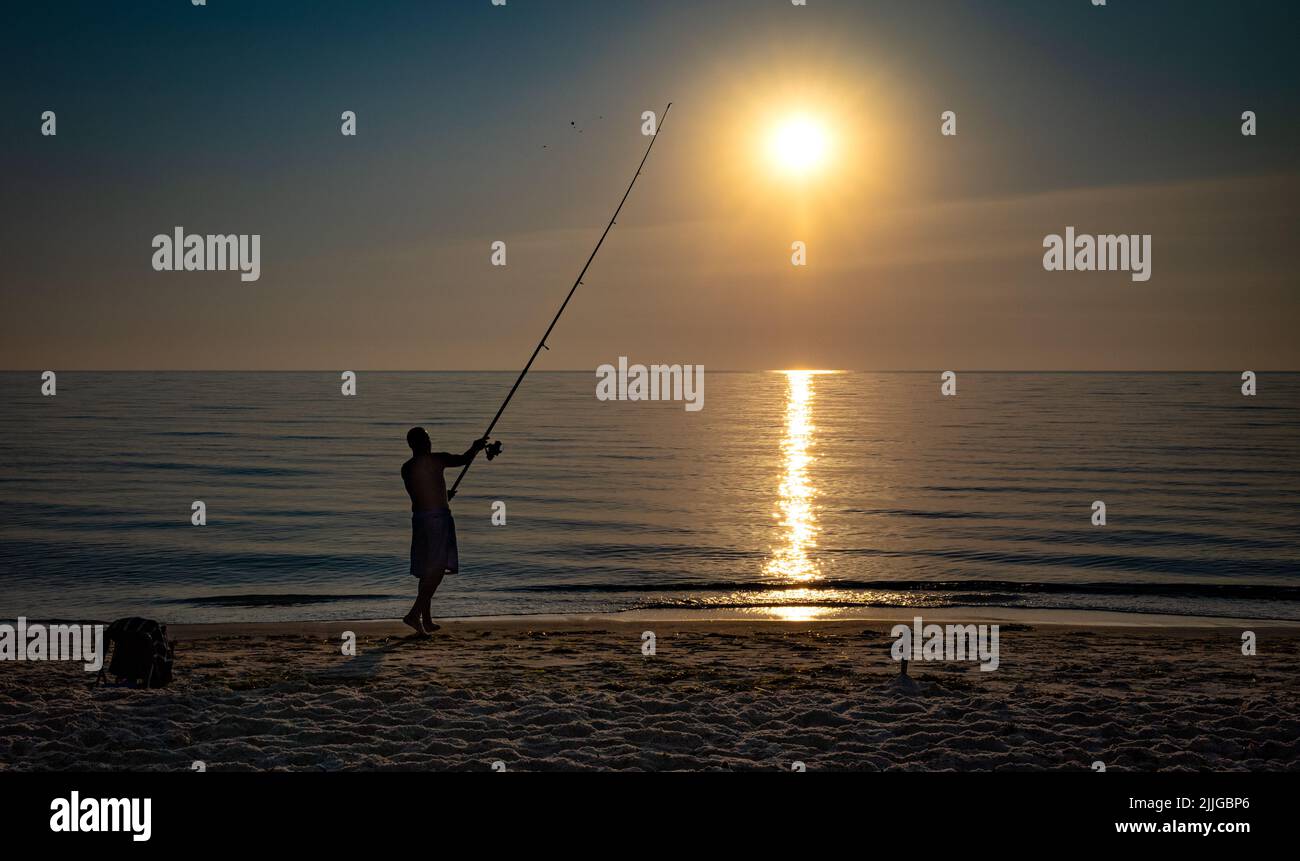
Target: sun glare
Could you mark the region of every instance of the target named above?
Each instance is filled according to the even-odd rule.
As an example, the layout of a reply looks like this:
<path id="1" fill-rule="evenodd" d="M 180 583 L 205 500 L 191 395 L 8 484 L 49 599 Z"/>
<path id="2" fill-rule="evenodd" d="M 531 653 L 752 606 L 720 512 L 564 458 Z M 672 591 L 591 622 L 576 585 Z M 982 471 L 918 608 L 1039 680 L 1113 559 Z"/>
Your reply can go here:
<path id="1" fill-rule="evenodd" d="M 785 119 L 774 128 L 769 139 L 769 154 L 774 165 L 785 173 L 796 176 L 806 176 L 818 170 L 825 160 L 830 148 L 830 137 L 823 125 L 814 119 L 806 116 L 797 116 Z"/>

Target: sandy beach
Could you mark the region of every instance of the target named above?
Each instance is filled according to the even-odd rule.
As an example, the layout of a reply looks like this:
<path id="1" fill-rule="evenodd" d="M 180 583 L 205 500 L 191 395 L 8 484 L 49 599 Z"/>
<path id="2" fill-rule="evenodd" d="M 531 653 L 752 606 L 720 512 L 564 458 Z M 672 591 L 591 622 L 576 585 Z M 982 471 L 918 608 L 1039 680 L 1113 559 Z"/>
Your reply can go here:
<path id="1" fill-rule="evenodd" d="M 810 770 L 1087 770 L 1098 760 L 1109 770 L 1294 770 L 1300 767 L 1299 628 L 1257 626 L 1258 655 L 1242 656 L 1239 626 L 1003 623 L 999 669 L 982 673 L 974 663 L 915 662 L 904 680 L 890 656 L 890 620 L 807 622 L 588 618 L 452 620 L 429 640 L 410 639 L 400 622 L 176 626 L 176 680 L 164 690 L 91 689 L 91 675 L 71 664 L 17 663 L 0 667 L 0 770 L 127 769 L 187 770 L 200 760 L 209 771 L 391 769 L 472 771 L 595 770 L 791 770 L 800 761 Z M 356 657 L 341 654 L 343 631 L 357 634 Z M 655 655 L 642 655 L 643 631 L 655 632 Z"/>

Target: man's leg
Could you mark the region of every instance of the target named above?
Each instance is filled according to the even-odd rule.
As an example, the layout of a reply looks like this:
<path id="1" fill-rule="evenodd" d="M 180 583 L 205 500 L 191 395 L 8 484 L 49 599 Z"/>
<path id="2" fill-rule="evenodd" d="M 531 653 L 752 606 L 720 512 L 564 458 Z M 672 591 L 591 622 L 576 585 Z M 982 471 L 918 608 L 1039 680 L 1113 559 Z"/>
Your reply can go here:
<path id="1" fill-rule="evenodd" d="M 436 587 L 437 583 L 433 581 L 434 574 L 428 572 L 418 580 L 418 591 L 413 605 L 402 621 L 421 635 L 427 632 L 421 622 L 422 618 L 428 618 L 432 592 Z M 439 582 L 442 575 L 438 575 Z"/>
<path id="2" fill-rule="evenodd" d="M 440 571 L 435 573 L 431 572 L 425 575 L 421 580 L 421 585 L 417 603 L 420 608 L 420 619 L 426 631 L 436 630 L 437 626 L 432 622 L 431 613 L 431 601 L 434 593 L 442 581 L 445 573 Z"/>
<path id="3" fill-rule="evenodd" d="M 418 518 L 412 517 L 412 534 L 410 556 L 410 573 L 417 578 L 417 594 L 413 606 L 401 620 L 421 635 L 425 633 L 419 619 L 423 601 L 423 584 L 428 567 L 425 563 L 425 551 L 427 544 L 427 538 Z"/>
<path id="4" fill-rule="evenodd" d="M 418 633 L 424 634 L 424 630 L 421 625 L 420 620 L 420 615 L 421 609 L 424 603 L 423 596 L 423 588 L 422 585 L 417 595 L 414 605 L 402 620 L 406 624 L 414 629 Z"/>

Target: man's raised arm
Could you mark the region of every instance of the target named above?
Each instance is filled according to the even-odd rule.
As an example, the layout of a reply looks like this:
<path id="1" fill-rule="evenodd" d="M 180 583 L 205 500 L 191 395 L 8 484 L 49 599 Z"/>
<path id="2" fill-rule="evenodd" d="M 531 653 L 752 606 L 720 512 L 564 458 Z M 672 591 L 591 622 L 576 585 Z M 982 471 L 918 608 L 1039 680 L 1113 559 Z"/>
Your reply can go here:
<path id="1" fill-rule="evenodd" d="M 486 439 L 477 439 L 464 454 L 458 455 L 444 452 L 436 453 L 434 456 L 442 462 L 445 467 L 456 467 L 463 466 L 471 462 L 478 452 L 482 450 L 486 445 Z"/>

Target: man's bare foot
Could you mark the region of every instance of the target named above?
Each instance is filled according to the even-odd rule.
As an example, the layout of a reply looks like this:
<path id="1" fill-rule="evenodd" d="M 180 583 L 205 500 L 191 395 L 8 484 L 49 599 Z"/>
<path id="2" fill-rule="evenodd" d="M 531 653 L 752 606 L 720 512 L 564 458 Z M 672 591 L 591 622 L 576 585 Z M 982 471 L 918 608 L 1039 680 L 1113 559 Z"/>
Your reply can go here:
<path id="1" fill-rule="evenodd" d="M 409 614 L 403 618 L 402 621 L 409 626 L 414 629 L 417 634 L 423 635 L 427 632 L 421 627 L 420 621 L 415 614 Z"/>
<path id="2" fill-rule="evenodd" d="M 431 618 L 425 618 L 421 620 L 424 632 L 428 633 L 432 633 L 440 629 L 441 626 L 433 622 Z"/>

